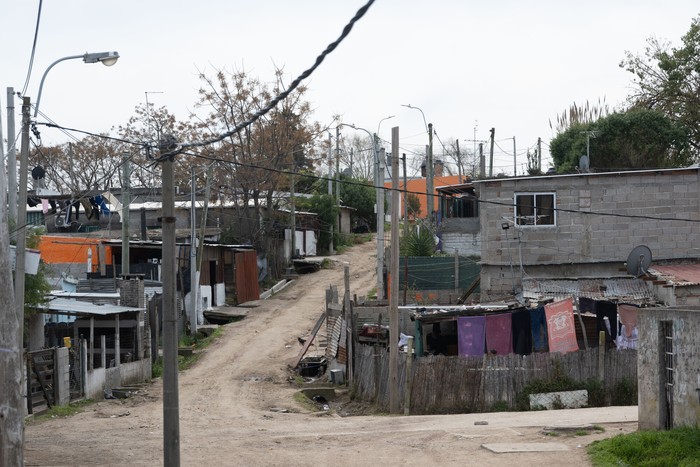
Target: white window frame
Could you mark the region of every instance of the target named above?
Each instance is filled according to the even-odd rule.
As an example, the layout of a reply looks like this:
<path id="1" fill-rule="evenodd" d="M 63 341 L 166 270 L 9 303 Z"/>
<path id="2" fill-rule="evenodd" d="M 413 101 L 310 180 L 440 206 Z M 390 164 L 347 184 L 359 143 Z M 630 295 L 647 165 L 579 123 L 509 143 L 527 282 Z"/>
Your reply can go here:
<path id="1" fill-rule="evenodd" d="M 514 207 L 514 222 L 516 227 L 535 228 L 555 227 L 557 224 L 556 197 L 556 192 L 516 192 L 513 199 Z M 538 207 L 537 204 L 537 199 L 542 196 L 552 196 L 552 203 L 551 205 L 553 209 L 551 215 L 552 223 L 541 223 L 540 219 L 545 219 L 551 217 L 548 215 L 536 215 Z M 532 209 L 533 213 L 532 215 L 524 216 L 519 215 L 518 199 L 523 196 L 528 196 L 532 197 L 533 204 Z"/>

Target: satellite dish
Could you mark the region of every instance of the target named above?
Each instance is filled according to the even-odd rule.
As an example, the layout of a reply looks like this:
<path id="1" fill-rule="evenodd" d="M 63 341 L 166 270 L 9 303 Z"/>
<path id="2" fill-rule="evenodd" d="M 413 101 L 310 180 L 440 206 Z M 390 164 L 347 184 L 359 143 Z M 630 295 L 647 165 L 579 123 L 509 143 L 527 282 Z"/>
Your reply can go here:
<path id="1" fill-rule="evenodd" d="M 588 156 L 584 155 L 580 157 L 579 164 L 579 168 L 580 172 L 584 173 L 588 173 L 590 170 L 590 164 Z"/>
<path id="2" fill-rule="evenodd" d="M 45 171 L 42 166 L 37 166 L 32 169 L 31 173 L 32 177 L 34 180 L 38 180 L 43 179 L 45 175 Z"/>
<path id="3" fill-rule="evenodd" d="M 627 270 L 628 274 L 638 277 L 646 274 L 652 260 L 651 250 L 646 245 L 638 245 L 630 253 L 627 259 Z"/>

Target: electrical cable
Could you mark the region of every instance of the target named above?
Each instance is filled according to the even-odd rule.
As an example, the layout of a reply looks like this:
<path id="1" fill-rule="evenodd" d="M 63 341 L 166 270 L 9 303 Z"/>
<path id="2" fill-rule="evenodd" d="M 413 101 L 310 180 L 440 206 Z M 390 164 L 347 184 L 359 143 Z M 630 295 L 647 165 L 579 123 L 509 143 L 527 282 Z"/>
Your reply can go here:
<path id="1" fill-rule="evenodd" d="M 29 84 L 31 76 L 35 54 L 37 42 L 40 23 L 43 0 L 39 0 L 39 4 L 36 22 L 33 42 L 27 74 L 23 88 L 21 94 L 25 94 Z"/>
<path id="2" fill-rule="evenodd" d="M 310 76 L 321 64 L 328 55 L 335 50 L 340 43 L 348 36 L 356 22 L 360 20 L 368 10 L 375 0 L 370 0 L 357 11 L 355 15 L 343 29 L 342 33 L 334 42 L 330 43 L 322 53 L 317 56 L 314 64 L 295 79 L 288 88 L 279 94 L 264 107 L 259 110 L 246 120 L 236 125 L 232 129 L 213 138 L 198 142 L 177 144 L 178 149 L 172 148 L 168 148 L 165 152 L 158 160 L 163 160 L 167 157 L 172 157 L 183 149 L 188 148 L 207 146 L 221 141 L 238 133 L 255 122 L 274 108 L 281 101 L 287 97 L 300 85 L 302 81 Z M 172 145 L 174 141 L 168 142 Z"/>

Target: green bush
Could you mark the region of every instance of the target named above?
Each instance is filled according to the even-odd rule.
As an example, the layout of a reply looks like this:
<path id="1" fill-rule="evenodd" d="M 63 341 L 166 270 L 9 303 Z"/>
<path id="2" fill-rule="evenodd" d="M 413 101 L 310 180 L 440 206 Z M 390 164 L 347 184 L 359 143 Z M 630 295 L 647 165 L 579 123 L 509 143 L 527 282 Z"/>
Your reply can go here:
<path id="1" fill-rule="evenodd" d="M 636 381 L 626 379 L 619 382 L 612 388 L 611 401 L 612 405 L 628 405 L 637 405 L 638 401 L 638 389 Z"/>

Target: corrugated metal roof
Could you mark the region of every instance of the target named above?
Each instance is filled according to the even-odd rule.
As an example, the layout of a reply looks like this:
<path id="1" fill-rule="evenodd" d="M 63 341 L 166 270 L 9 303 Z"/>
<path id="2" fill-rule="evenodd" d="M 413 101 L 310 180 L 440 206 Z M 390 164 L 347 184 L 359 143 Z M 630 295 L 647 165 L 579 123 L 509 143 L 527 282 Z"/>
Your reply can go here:
<path id="1" fill-rule="evenodd" d="M 90 314 L 104 316 L 128 312 L 139 312 L 145 310 L 140 308 L 105 304 L 100 305 L 94 303 L 74 300 L 63 298 L 54 298 L 41 307 L 47 310 L 57 312 L 81 314 Z"/>
<path id="2" fill-rule="evenodd" d="M 585 297 L 595 300 L 607 300 L 638 304 L 652 303 L 656 301 L 654 294 L 646 282 L 640 279 L 618 278 L 597 279 L 593 278 L 581 279 L 524 279 L 523 284 L 523 296 L 527 299 L 540 301 L 548 299 L 553 299 L 557 300 L 572 297 L 576 298 Z"/>
<path id="3" fill-rule="evenodd" d="M 700 264 L 689 264 L 685 265 L 662 265 L 649 268 L 649 273 L 655 276 L 659 279 L 669 281 L 671 285 L 680 286 L 685 286 L 700 285 Z"/>

